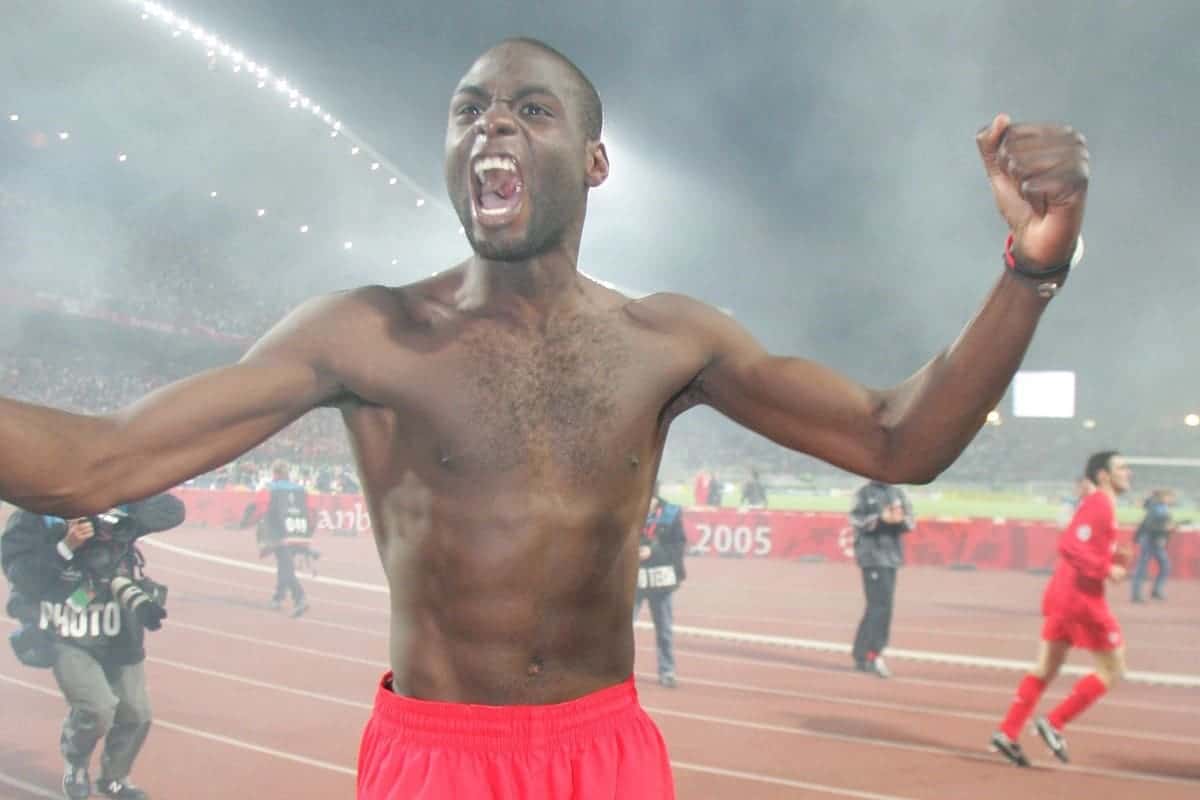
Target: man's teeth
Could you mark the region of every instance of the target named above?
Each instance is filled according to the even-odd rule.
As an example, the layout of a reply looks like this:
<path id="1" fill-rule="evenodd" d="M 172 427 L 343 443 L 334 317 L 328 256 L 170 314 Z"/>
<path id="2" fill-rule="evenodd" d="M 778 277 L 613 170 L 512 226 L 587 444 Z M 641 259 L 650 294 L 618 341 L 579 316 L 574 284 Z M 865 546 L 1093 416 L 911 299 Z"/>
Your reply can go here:
<path id="1" fill-rule="evenodd" d="M 491 157 L 484 157 L 475 162 L 474 167 L 475 174 L 481 181 L 485 172 L 493 170 L 502 170 L 510 172 L 516 172 L 516 162 L 512 158 L 497 156 Z"/>

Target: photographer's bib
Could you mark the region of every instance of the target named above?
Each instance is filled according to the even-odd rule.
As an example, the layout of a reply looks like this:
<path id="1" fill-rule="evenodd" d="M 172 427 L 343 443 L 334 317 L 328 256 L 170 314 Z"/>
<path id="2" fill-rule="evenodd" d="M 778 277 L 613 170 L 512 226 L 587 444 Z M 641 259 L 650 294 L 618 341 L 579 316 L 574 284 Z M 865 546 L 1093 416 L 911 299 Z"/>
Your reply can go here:
<path id="1" fill-rule="evenodd" d="M 670 564 L 655 566 L 643 566 L 638 569 L 637 588 L 644 591 L 667 590 L 673 589 L 678 586 L 679 581 L 675 567 Z"/>
<path id="2" fill-rule="evenodd" d="M 123 626 L 121 608 L 115 600 L 104 602 L 94 602 L 82 607 L 74 606 L 68 602 L 58 602 L 42 601 L 40 607 L 39 628 L 51 632 L 61 639 L 85 646 L 105 646 L 121 634 Z"/>

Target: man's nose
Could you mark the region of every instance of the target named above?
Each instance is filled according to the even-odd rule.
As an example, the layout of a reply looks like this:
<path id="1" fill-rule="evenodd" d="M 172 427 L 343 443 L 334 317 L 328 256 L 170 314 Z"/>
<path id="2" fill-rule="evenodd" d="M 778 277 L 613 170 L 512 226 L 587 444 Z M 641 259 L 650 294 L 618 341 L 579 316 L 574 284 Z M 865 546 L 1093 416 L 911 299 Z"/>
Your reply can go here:
<path id="1" fill-rule="evenodd" d="M 515 135 L 517 129 L 515 120 L 509 108 L 501 102 L 496 102 L 478 118 L 477 125 L 480 133 L 488 137 L 498 137 Z"/>

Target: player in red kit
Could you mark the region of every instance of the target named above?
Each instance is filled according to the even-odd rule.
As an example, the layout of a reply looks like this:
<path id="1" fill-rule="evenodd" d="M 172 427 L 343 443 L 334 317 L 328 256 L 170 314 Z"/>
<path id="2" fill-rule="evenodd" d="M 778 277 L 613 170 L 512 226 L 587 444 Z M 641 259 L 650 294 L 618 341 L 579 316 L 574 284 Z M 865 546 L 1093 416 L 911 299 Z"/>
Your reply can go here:
<path id="1" fill-rule="evenodd" d="M 1059 539 L 1057 567 L 1043 595 L 1043 625 L 1037 665 L 1018 685 L 1017 695 L 990 745 L 1019 767 L 1030 763 L 1016 740 L 1046 687 L 1056 677 L 1072 646 L 1092 651 L 1097 669 L 1077 682 L 1069 695 L 1046 716 L 1039 716 L 1034 723 L 1036 731 L 1057 758 L 1065 764 L 1069 759 L 1062 729 L 1108 691 L 1125 672 L 1125 647 L 1120 627 L 1110 610 L 1105 597 L 1105 581 L 1118 582 L 1126 577 L 1127 550 L 1117 554 L 1116 497 L 1129 489 L 1132 471 L 1116 451 L 1103 451 L 1090 456 L 1084 474 L 1097 488 L 1084 498 Z"/>

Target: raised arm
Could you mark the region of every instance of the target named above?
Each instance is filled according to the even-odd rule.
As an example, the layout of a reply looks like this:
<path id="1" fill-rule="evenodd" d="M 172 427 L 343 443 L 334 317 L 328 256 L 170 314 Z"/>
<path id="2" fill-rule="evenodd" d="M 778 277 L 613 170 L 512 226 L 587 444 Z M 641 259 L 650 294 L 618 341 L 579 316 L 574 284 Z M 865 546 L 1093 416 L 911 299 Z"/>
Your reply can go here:
<path id="1" fill-rule="evenodd" d="M 902 384 L 886 390 L 869 389 L 810 361 L 769 355 L 733 321 L 713 311 L 698 313 L 694 327 L 710 347 L 708 364 L 697 378 L 702 399 L 729 417 L 785 446 L 811 454 L 856 473 L 891 483 L 922 483 L 930 481 L 957 458 L 998 403 L 1022 359 L 1048 299 L 1038 289 L 1043 282 L 1006 269 L 981 308 L 954 343 Z M 1087 149 L 1082 137 L 1068 127 L 1049 125 L 1013 125 L 1001 114 L 977 138 L 998 207 L 1011 228 L 1017 265 L 1028 272 L 1047 271 L 1069 263 L 1079 238 L 1089 173 Z"/>
<path id="2" fill-rule="evenodd" d="M 159 389 L 124 409 L 105 416 L 82 415 L 0 398 L 0 497 L 32 511 L 67 517 L 82 516 L 155 494 L 239 456 L 341 390 L 332 361 L 338 348 L 329 346 L 328 333 L 343 324 L 354 298 L 352 294 L 319 298 L 300 307 L 272 329 L 237 364 L 205 372 Z"/>

